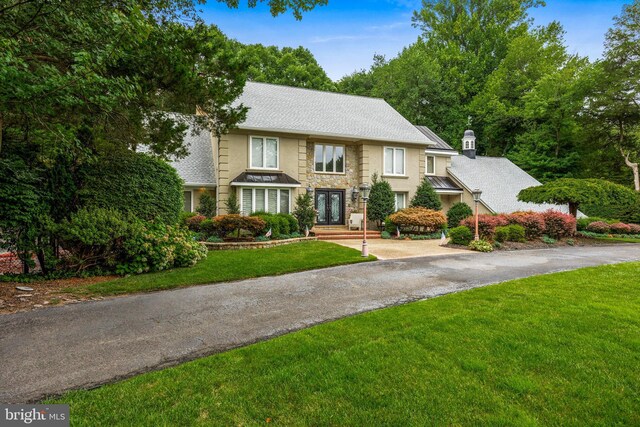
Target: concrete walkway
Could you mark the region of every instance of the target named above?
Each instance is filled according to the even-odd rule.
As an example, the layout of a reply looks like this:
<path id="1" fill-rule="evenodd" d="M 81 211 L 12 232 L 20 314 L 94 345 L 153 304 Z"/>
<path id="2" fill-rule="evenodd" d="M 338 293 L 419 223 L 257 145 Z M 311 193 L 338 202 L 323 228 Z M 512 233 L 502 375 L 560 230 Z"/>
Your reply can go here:
<path id="1" fill-rule="evenodd" d="M 414 258 L 398 261 L 381 261 L 244 281 L 194 287 L 44 309 L 0 316 L 0 402 L 25 402 L 70 389 L 90 387 L 254 342 L 330 320 L 378 308 L 431 297 L 516 278 L 582 267 L 636 260 L 640 260 L 640 245 L 626 245 L 534 250 L 517 252 L 469 253 L 440 257 Z"/>
<path id="2" fill-rule="evenodd" d="M 464 249 L 459 249 L 440 246 L 440 239 L 428 240 L 404 240 L 382 239 L 370 239 L 367 243 L 370 254 L 374 255 L 381 260 L 400 259 L 418 257 L 447 255 L 464 253 L 469 254 L 475 253 Z M 362 239 L 354 240 L 336 240 L 332 242 L 341 245 L 359 250 L 362 248 Z"/>

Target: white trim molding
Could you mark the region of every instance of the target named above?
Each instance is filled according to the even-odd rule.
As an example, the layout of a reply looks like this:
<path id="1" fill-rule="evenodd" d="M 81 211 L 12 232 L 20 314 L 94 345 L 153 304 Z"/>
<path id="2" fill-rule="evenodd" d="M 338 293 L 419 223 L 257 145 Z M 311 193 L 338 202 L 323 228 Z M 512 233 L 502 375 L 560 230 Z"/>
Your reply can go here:
<path id="1" fill-rule="evenodd" d="M 301 187 L 301 184 L 296 184 L 264 183 L 239 182 L 232 182 L 228 185 L 238 187 L 261 187 L 277 189 L 280 188 L 297 188 Z"/>

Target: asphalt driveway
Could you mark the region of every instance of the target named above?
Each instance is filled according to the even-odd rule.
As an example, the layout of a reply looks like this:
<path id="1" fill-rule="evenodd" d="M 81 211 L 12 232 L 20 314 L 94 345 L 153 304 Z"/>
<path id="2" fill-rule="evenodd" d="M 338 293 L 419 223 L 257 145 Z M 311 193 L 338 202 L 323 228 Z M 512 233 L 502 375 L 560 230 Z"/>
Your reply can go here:
<path id="1" fill-rule="evenodd" d="M 627 245 L 565 248 L 484 254 L 470 253 L 433 257 L 383 261 L 235 282 L 193 287 L 78 304 L 0 316 L 0 402 L 22 402 L 35 400 L 70 389 L 92 387 L 126 377 L 258 341 L 323 322 L 374 309 L 459 291 L 516 278 L 595 265 L 640 260 L 640 245 Z"/>

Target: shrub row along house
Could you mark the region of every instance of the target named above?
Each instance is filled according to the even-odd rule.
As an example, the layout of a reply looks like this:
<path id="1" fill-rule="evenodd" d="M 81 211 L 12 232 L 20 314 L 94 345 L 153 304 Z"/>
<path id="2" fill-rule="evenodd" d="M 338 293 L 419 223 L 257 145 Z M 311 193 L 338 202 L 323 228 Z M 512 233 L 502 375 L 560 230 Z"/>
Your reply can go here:
<path id="1" fill-rule="evenodd" d="M 566 207 L 517 202 L 517 195 L 520 190 L 540 183 L 507 159 L 476 156 L 475 138 L 472 131 L 465 132 L 462 156 L 426 126 L 414 126 L 382 99 L 373 98 L 253 82 L 247 82 L 244 92 L 236 102 L 249 108 L 246 120 L 235 129 L 218 139 L 206 130 L 197 135 L 187 132 L 186 141 L 190 155 L 173 163 L 185 182 L 184 202 L 186 212 L 197 208 L 199 197 L 206 191 L 216 196 L 218 215 L 227 213 L 227 200 L 234 194 L 244 215 L 254 212 L 288 213 L 292 211 L 296 196 L 304 192 L 312 192 L 317 213 L 316 225 L 345 225 L 351 213 L 362 210 L 358 187 L 376 174 L 389 182 L 395 194 L 396 209 L 406 208 L 425 174 L 441 199 L 445 211 L 459 200 L 473 205 L 472 190 L 477 188 L 483 191 L 480 206 L 481 213 L 506 213 L 521 210 L 543 211 L 552 208 L 567 212 Z"/>

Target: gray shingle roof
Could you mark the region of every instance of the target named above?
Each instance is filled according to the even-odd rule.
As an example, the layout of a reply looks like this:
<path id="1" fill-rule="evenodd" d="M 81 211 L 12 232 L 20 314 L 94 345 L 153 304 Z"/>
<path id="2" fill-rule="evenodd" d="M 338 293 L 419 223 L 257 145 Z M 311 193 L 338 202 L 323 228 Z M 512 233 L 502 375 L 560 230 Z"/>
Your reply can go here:
<path id="1" fill-rule="evenodd" d="M 541 184 L 537 180 L 506 158 L 477 156 L 474 160 L 464 156 L 452 156 L 452 164 L 448 171 L 453 177 L 469 190 L 479 188 L 482 192 L 481 199 L 484 205 L 495 213 L 508 213 L 518 211 L 543 211 L 552 209 L 568 213 L 568 206 L 563 206 L 547 204 L 538 204 L 519 202 L 517 196 L 521 189 Z"/>
<path id="2" fill-rule="evenodd" d="M 185 146 L 189 152 L 188 157 L 168 162 L 177 170 L 180 177 L 184 180 L 186 185 L 199 186 L 216 186 L 216 181 L 214 167 L 214 162 L 211 132 L 205 129 L 201 131 L 199 135 L 192 135 L 192 129 L 188 129 L 184 139 Z"/>
<path id="3" fill-rule="evenodd" d="M 415 127 L 432 141 L 434 141 L 435 145 L 427 149 L 432 150 L 438 150 L 453 151 L 457 153 L 457 151 L 441 138 L 434 132 L 426 126 L 422 126 L 416 125 Z"/>
<path id="4" fill-rule="evenodd" d="M 262 83 L 247 82 L 242 95 L 236 100 L 235 105 L 242 103 L 249 108 L 246 120 L 239 125 L 239 129 L 297 133 L 315 136 L 337 137 L 416 144 L 427 146 L 435 144 L 382 99 L 350 95 Z"/>

